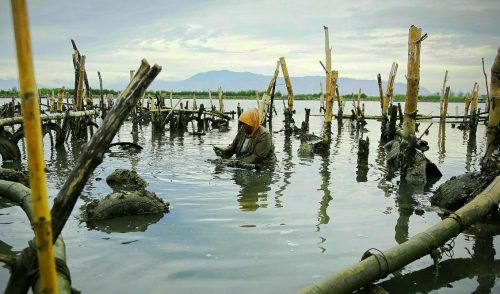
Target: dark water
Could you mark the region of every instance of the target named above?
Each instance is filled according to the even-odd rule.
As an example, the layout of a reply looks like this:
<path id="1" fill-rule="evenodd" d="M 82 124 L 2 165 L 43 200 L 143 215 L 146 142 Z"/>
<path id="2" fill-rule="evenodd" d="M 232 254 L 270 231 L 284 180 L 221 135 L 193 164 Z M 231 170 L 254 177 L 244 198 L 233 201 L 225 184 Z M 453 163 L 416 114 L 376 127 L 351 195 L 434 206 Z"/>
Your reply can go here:
<path id="1" fill-rule="evenodd" d="M 357 130 L 346 121 L 340 130 L 335 121 L 332 146 L 329 155 L 302 158 L 298 154 L 299 140 L 281 133 L 273 134 L 278 164 L 274 170 L 259 172 L 217 167 L 206 160 L 215 158 L 211 145 L 229 145 L 236 132 L 236 122 L 232 122 L 230 132 L 211 131 L 206 136 L 196 137 L 187 134 L 183 137 L 153 136 L 150 126 L 143 126 L 138 133 L 131 134 L 131 122 L 125 123 L 115 141 L 133 141 L 145 147 L 141 152 L 125 151 L 118 148 L 107 154 L 103 163 L 96 169 L 63 232 L 74 286 L 86 293 L 195 293 L 211 291 L 219 293 L 290 293 L 358 261 L 368 248 L 388 249 L 441 220 L 438 209 L 431 207 L 428 198 L 435 188 L 450 177 L 478 169 L 481 156 L 485 149 L 485 126 L 479 125 L 475 142 L 469 143 L 467 134 L 446 124 L 444 140 L 439 139 L 439 124 L 435 123 L 426 137 L 431 148 L 426 154 L 442 170 L 443 176 L 434 186 L 417 188 L 400 187 L 398 174 L 390 175 L 385 165 L 385 152 L 380 143 L 380 122 L 370 120 L 365 130 Z M 494 271 L 500 240 L 496 235 L 499 227 L 492 225 L 469 230 L 456 238 L 453 258 L 443 257 L 448 266 L 443 268 L 440 281 L 434 281 L 431 258 L 427 256 L 413 263 L 395 275 L 401 278 L 384 285 L 392 293 L 473 293 L 500 293 L 500 286 Z M 89 226 L 78 221 L 79 207 L 89 199 L 103 197 L 112 191 L 103 180 L 116 168 L 134 169 L 150 183 L 148 189 L 171 203 L 171 212 L 162 218 L 155 217 L 113 220 L 98 226 Z M 21 210 L 0 202 L 0 235 L 0 253 L 22 250 L 32 235 L 29 224 Z M 48 172 L 49 194 L 53 197 L 65 179 L 81 149 L 81 142 L 66 143 L 67 152 L 51 151 L 47 142 L 45 155 Z M 360 168 L 357 155 L 358 141 L 361 136 L 370 138 L 368 167 Z M 318 114 L 318 102 L 295 101 L 295 119 L 299 125 L 304 116 L 304 107 L 311 107 L 313 114 Z M 419 103 L 419 113 L 437 115 L 439 106 L 435 103 Z M 314 115 L 310 121 L 311 131 L 320 134 L 322 118 Z M 282 128 L 282 103 L 278 101 L 278 115 L 274 121 L 274 131 Z M 370 114 L 379 114 L 379 102 L 366 102 L 366 111 Z M 6 268 L 0 268 L 0 285 L 5 285 L 9 274 Z M 448 113 L 462 112 L 463 104 L 450 104 Z M 243 108 L 256 107 L 256 101 L 241 101 Z M 226 109 L 235 110 L 237 101 L 227 100 Z M 429 123 L 424 121 L 419 129 L 424 130 Z"/>

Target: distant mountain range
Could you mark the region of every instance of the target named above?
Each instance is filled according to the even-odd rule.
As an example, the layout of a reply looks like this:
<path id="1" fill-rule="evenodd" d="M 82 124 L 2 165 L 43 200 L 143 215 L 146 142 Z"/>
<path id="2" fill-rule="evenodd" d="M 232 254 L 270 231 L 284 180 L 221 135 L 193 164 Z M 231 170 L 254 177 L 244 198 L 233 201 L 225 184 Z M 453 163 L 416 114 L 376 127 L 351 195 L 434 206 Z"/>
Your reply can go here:
<path id="1" fill-rule="evenodd" d="M 271 76 L 252 73 L 250 72 L 237 72 L 225 70 L 211 71 L 197 74 L 185 80 L 173 81 L 155 80 L 150 87 L 151 90 L 162 90 L 185 91 L 205 91 L 209 89 L 215 92 L 220 85 L 226 91 L 257 90 L 262 90 L 266 89 L 271 78 Z M 370 96 L 378 96 L 378 84 L 376 80 L 365 80 L 346 78 L 341 77 L 338 81 L 339 89 L 341 94 L 357 93 L 360 87 L 362 92 Z M 320 92 L 320 81 L 324 84 L 325 78 L 324 76 L 291 77 L 292 86 L 295 94 L 308 94 Z M 17 87 L 17 80 L 8 79 L 0 80 L 0 89 L 9 89 L 13 87 Z M 406 94 L 406 83 L 394 83 L 394 94 Z M 286 88 L 282 76 L 277 80 L 277 91 L 286 92 Z M 125 81 L 111 85 L 109 86 L 113 89 L 120 90 L 126 86 Z M 419 95 L 428 95 L 432 93 L 429 90 L 421 86 Z M 386 86 L 385 81 L 383 84 L 384 91 Z"/>

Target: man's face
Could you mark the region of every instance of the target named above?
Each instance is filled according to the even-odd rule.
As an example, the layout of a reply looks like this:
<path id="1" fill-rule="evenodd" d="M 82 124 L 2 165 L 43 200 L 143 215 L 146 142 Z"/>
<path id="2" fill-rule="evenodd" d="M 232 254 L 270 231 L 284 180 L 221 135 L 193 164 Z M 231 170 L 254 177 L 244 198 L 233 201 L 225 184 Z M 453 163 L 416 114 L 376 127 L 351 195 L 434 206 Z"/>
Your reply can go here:
<path id="1" fill-rule="evenodd" d="M 243 123 L 243 127 L 245 132 L 247 135 L 251 135 L 252 133 L 253 128 L 252 127 L 248 125 Z"/>

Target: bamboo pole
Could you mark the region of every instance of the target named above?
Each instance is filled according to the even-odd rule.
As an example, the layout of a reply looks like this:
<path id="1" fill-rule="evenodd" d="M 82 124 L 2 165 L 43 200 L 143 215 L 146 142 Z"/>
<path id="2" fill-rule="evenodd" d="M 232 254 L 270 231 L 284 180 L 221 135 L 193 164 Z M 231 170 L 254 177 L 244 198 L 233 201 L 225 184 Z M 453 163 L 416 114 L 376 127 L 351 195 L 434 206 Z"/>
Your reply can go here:
<path id="1" fill-rule="evenodd" d="M 448 101 L 450 89 L 450 86 L 447 86 L 445 90 L 445 92 L 443 98 L 443 105 L 441 114 L 441 118 L 439 118 L 443 121 L 447 120 L 446 119 L 448 107 Z"/>
<path id="2" fill-rule="evenodd" d="M 489 110 L 490 96 L 488 82 L 487 74 L 486 74 L 484 62 L 484 58 L 482 58 L 482 65 L 483 73 L 485 78 L 485 82 L 487 95 L 486 99 L 485 108 L 487 111 Z"/>
<path id="3" fill-rule="evenodd" d="M 382 85 L 381 74 L 379 73 L 378 72 L 377 77 L 379 91 L 380 103 L 381 107 L 381 111 L 383 111 L 384 105 L 384 100 L 383 89 Z"/>
<path id="4" fill-rule="evenodd" d="M 447 71 L 446 69 L 444 78 L 443 83 L 443 85 L 441 93 L 440 102 L 440 111 L 441 117 L 443 112 L 444 97 L 446 89 L 446 83 L 448 79 L 448 69 Z"/>
<path id="5" fill-rule="evenodd" d="M 496 136 L 499 136 L 500 118 L 500 46 L 497 52 L 497 54 L 491 69 L 490 97 L 490 103 L 488 124 L 487 143 L 487 148 L 485 158 L 488 159 L 491 157 L 495 150 L 498 150 L 499 146 L 499 138 Z"/>
<path id="6" fill-rule="evenodd" d="M 46 183 L 45 166 L 43 153 L 42 136 L 38 98 L 38 92 L 35 81 L 32 57 L 28 18 L 26 3 L 24 0 L 11 0 L 19 75 L 20 91 L 24 122 L 24 132 L 27 149 L 30 184 L 32 191 L 33 215 L 33 222 L 42 289 L 46 293 L 58 293 L 57 284 L 57 277 L 52 239 L 51 216 L 48 205 L 48 199 Z"/>
<path id="7" fill-rule="evenodd" d="M 97 115 L 99 111 L 95 110 L 89 110 L 85 111 L 71 111 L 67 113 L 69 114 L 63 113 L 51 113 L 41 114 L 39 115 L 40 121 L 45 121 L 57 119 L 64 119 L 66 116 L 71 117 L 80 117 Z M 4 118 L 0 119 L 0 127 L 9 125 L 22 124 L 23 122 L 23 117 L 21 116 L 18 116 L 14 117 Z"/>
<path id="8" fill-rule="evenodd" d="M 409 30 L 408 47 L 408 56 L 407 79 L 407 88 L 405 104 L 403 128 L 404 132 L 407 136 L 415 134 L 415 118 L 417 111 L 420 71 L 420 53 L 421 41 L 423 41 L 421 33 L 422 30 L 412 25 Z"/>
<path id="9" fill-rule="evenodd" d="M 496 207 L 500 201 L 500 176 L 497 176 L 490 185 L 470 202 L 449 216 L 439 223 L 416 235 L 405 242 L 381 253 L 376 253 L 349 267 L 335 274 L 328 277 L 320 283 L 310 286 L 301 290 L 300 293 L 334 293 L 338 294 L 347 293 L 351 293 L 360 288 L 376 281 L 420 258 L 430 253 L 433 249 L 442 245 L 468 227 L 478 221 Z"/>
<path id="10" fill-rule="evenodd" d="M 273 86 L 278 77 L 279 73 L 280 65 L 280 61 L 277 61 L 277 64 L 272 78 L 266 90 L 266 94 L 270 96 L 273 88 Z"/>
<path id="11" fill-rule="evenodd" d="M 260 123 L 263 124 L 265 120 L 271 97 L 265 93 L 264 93 L 262 98 L 259 104 L 259 111 Z"/>
<path id="12" fill-rule="evenodd" d="M 392 100 L 393 92 L 393 87 L 398 67 L 398 63 L 394 62 L 393 61 L 391 68 L 388 79 L 386 87 L 386 91 L 383 102 L 382 110 L 382 114 L 386 117 L 388 116 L 388 112 L 390 101 Z"/>
<path id="13" fill-rule="evenodd" d="M 286 62 L 284 57 L 280 57 L 279 61 L 280 63 L 286 86 L 288 95 L 288 109 L 289 111 L 293 111 L 294 101 L 294 96 L 292 87 L 289 75 L 287 68 Z"/>

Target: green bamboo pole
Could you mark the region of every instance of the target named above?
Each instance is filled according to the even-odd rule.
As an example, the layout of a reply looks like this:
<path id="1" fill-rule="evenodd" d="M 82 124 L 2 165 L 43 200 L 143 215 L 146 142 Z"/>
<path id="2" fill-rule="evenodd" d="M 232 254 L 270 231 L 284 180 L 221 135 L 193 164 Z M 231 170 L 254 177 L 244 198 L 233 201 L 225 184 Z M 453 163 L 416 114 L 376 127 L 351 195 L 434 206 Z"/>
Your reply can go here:
<path id="1" fill-rule="evenodd" d="M 27 8 L 25 0 L 13 0 L 11 1 L 19 76 L 20 91 L 24 122 L 24 132 L 27 148 L 30 185 L 32 189 L 33 219 L 33 225 L 35 233 L 36 248 L 41 280 L 41 287 L 44 293 L 58 293 L 57 282 L 57 276 L 52 239 L 51 215 L 49 211 L 44 158 L 43 153 L 42 134 L 38 96 L 38 91 L 36 85 L 33 65 Z"/>
<path id="2" fill-rule="evenodd" d="M 411 238 L 407 241 L 386 251 L 382 254 L 378 253 L 370 256 L 363 260 L 335 274 L 328 277 L 320 283 L 309 286 L 299 291 L 299 293 L 319 294 L 322 293 L 334 293 L 339 294 L 346 293 L 350 293 L 374 282 L 418 259 L 430 253 L 436 246 L 440 246 L 444 244 L 449 240 L 474 223 L 478 221 L 498 205 L 500 201 L 500 175 L 492 183 L 473 200 L 439 223 L 420 233 Z"/>

